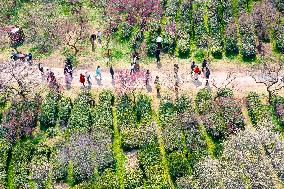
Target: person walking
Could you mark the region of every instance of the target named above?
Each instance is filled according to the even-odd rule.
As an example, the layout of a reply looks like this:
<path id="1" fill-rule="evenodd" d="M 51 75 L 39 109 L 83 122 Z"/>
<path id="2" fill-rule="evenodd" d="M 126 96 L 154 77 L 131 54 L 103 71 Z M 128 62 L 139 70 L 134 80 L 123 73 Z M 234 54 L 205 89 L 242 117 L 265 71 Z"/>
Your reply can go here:
<path id="1" fill-rule="evenodd" d="M 147 70 L 145 76 L 145 83 L 147 87 L 149 84 L 150 74 L 149 70 Z"/>
<path id="2" fill-rule="evenodd" d="M 132 62 L 133 64 L 137 64 L 139 60 L 139 56 L 137 51 L 135 50 L 132 55 Z"/>
<path id="3" fill-rule="evenodd" d="M 134 72 L 134 65 L 135 64 L 131 63 L 130 70 L 130 74 L 131 76 Z"/>
<path id="4" fill-rule="evenodd" d="M 197 65 L 194 70 L 195 78 L 196 82 L 198 79 L 198 75 L 201 74 L 201 71 Z"/>
<path id="5" fill-rule="evenodd" d="M 71 88 L 72 78 L 70 74 L 68 73 L 63 74 L 65 75 L 65 79 L 66 89 L 69 90 Z"/>
<path id="6" fill-rule="evenodd" d="M 202 72 L 204 72 L 204 71 L 207 66 L 207 60 L 205 58 L 202 63 Z"/>
<path id="7" fill-rule="evenodd" d="M 196 66 L 195 63 L 195 61 L 193 61 L 191 65 L 191 75 L 192 75 Z"/>
<path id="8" fill-rule="evenodd" d="M 38 66 L 39 72 L 40 70 L 42 82 L 44 82 L 45 78 L 43 65 L 42 67 L 41 63 L 39 63 Z"/>
<path id="9" fill-rule="evenodd" d="M 158 36 L 156 40 L 157 44 L 157 49 L 161 50 L 162 48 L 162 37 L 160 36 Z"/>
<path id="10" fill-rule="evenodd" d="M 33 58 L 33 57 L 32 53 L 29 52 L 26 56 L 27 57 L 27 61 L 31 66 Z"/>
<path id="11" fill-rule="evenodd" d="M 90 37 L 90 39 L 92 47 L 92 51 L 95 51 L 95 47 L 96 39 L 97 38 L 96 34 L 92 34 Z"/>
<path id="12" fill-rule="evenodd" d="M 114 70 L 112 66 L 110 66 L 110 73 L 112 77 L 112 80 L 114 80 Z"/>
<path id="13" fill-rule="evenodd" d="M 211 74 L 209 69 L 207 66 L 205 69 L 205 74 L 206 82 L 205 86 L 208 86 L 209 85 L 209 81 L 210 75 Z"/>
<path id="14" fill-rule="evenodd" d="M 100 80 L 102 80 L 101 71 L 101 70 L 100 66 L 97 66 L 96 73 L 96 78 Z"/>
<path id="15" fill-rule="evenodd" d="M 156 49 L 155 55 L 156 57 L 156 63 L 159 64 L 160 62 L 160 54 L 161 50 L 160 49 Z"/>
<path id="16" fill-rule="evenodd" d="M 97 34 L 98 42 L 100 45 L 102 42 L 102 32 L 99 30 Z"/>
<path id="17" fill-rule="evenodd" d="M 84 87 L 85 87 L 85 74 L 84 76 L 81 72 L 80 77 L 80 84 L 81 82 Z"/>
<path id="18" fill-rule="evenodd" d="M 89 90 L 90 88 L 91 90 L 92 84 L 92 78 L 91 73 L 87 71 L 85 74 L 87 81 Z"/>
<path id="19" fill-rule="evenodd" d="M 155 86 L 155 87 L 157 91 L 157 96 L 160 95 L 160 91 L 161 87 L 160 85 L 159 78 L 157 75 L 154 82 Z"/>

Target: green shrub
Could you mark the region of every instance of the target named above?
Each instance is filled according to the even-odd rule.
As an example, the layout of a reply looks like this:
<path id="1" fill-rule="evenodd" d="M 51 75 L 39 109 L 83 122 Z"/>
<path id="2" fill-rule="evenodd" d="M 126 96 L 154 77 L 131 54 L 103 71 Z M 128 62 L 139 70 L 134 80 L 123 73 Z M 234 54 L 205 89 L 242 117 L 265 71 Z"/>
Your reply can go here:
<path id="1" fill-rule="evenodd" d="M 107 171 L 106 169 L 102 175 L 101 175 L 96 183 L 96 187 L 94 188 L 103 189 L 116 189 L 120 188 L 119 182 L 118 178 L 113 170 L 109 169 L 107 169 Z"/>
<path id="2" fill-rule="evenodd" d="M 182 152 L 177 151 L 168 155 L 169 166 L 169 170 L 172 177 L 173 178 L 175 179 L 182 176 L 187 175 L 189 170 L 189 166 L 186 158 Z"/>
<path id="3" fill-rule="evenodd" d="M 113 91 L 105 90 L 103 91 L 99 94 L 99 104 L 102 105 L 108 106 L 111 107 L 113 105 L 114 101 L 114 96 L 112 92 Z"/>
<path id="4" fill-rule="evenodd" d="M 150 97 L 146 95 L 139 94 L 136 98 L 136 103 L 134 108 L 136 116 L 136 121 L 137 119 L 138 123 L 142 122 L 146 122 L 146 123 L 150 121 L 152 116 L 152 110 L 151 103 L 152 101 Z"/>
<path id="5" fill-rule="evenodd" d="M 156 142 L 152 144 L 148 145 L 141 149 L 138 153 L 138 160 L 141 167 L 145 170 L 149 167 L 154 165 L 158 165 L 161 161 L 161 156 L 159 148 Z"/>
<path id="6" fill-rule="evenodd" d="M 183 113 L 187 111 L 192 111 L 193 107 L 192 106 L 192 102 L 188 95 L 182 94 L 184 95 L 179 96 L 176 100 L 176 104 L 175 102 L 177 112 L 179 113 Z"/>
<path id="7" fill-rule="evenodd" d="M 278 118 L 282 127 L 284 127 L 284 98 L 280 96 L 278 96 L 274 98 L 273 101 L 273 105 L 274 111 L 276 114 L 276 115 Z"/>
<path id="8" fill-rule="evenodd" d="M 135 127 L 136 123 L 136 118 L 134 109 L 134 105 L 130 98 L 126 95 L 123 95 L 119 100 L 117 107 L 117 116 L 118 124 L 121 130 L 122 129 L 126 127 Z"/>
<path id="9" fill-rule="evenodd" d="M 158 113 L 160 122 L 162 126 L 168 124 L 168 123 L 172 123 L 176 118 L 177 113 L 176 110 L 175 106 L 173 102 L 168 100 L 164 100 L 160 102 Z"/>
<path id="10" fill-rule="evenodd" d="M 217 93 L 217 97 L 220 97 L 233 98 L 234 96 L 233 90 L 229 88 L 221 88 L 219 89 L 218 89 Z"/>
<path id="11" fill-rule="evenodd" d="M 198 61 L 199 63 L 200 61 L 201 63 L 202 59 L 203 61 L 206 55 L 206 51 L 203 49 L 198 49 L 195 51 L 194 58 L 194 59 Z"/>
<path id="12" fill-rule="evenodd" d="M 284 20 L 281 21 L 281 22 L 276 25 L 274 35 L 275 40 L 276 50 L 284 54 Z M 283 11 L 284 9 L 284 3 L 282 3 L 283 5 Z"/>
<path id="13" fill-rule="evenodd" d="M 147 144 L 156 143 L 157 141 L 157 139 L 155 127 L 152 126 L 154 125 L 142 125 L 138 128 L 125 128 L 121 131 L 122 139 L 122 145 L 125 150 L 136 149 L 134 148 L 139 148 L 149 145 Z"/>
<path id="14" fill-rule="evenodd" d="M 12 156 L 10 165 L 9 165 L 8 188 L 29 188 L 30 182 L 30 178 L 29 173 L 30 163 L 32 158 L 33 144 L 29 140 L 27 141 L 22 141 L 17 143 L 14 147 L 12 151 Z"/>
<path id="15" fill-rule="evenodd" d="M 131 36 L 132 32 L 133 29 L 131 25 L 126 22 L 124 22 L 118 27 L 119 35 L 120 39 L 123 40 L 129 40 Z"/>
<path id="16" fill-rule="evenodd" d="M 146 180 L 146 185 L 150 187 L 148 188 L 169 188 L 167 181 L 164 176 L 165 174 L 165 170 L 164 170 L 162 165 L 157 164 L 157 165 L 150 166 L 145 170 Z"/>
<path id="17" fill-rule="evenodd" d="M 0 139 L 0 188 L 5 188 L 7 179 L 7 171 L 6 169 L 8 157 L 9 152 L 11 148 L 11 144 L 6 140 L 4 139 Z"/>
<path id="18" fill-rule="evenodd" d="M 227 131 L 227 127 L 226 127 L 223 115 L 217 110 L 213 110 L 215 111 L 212 111 L 206 115 L 205 115 L 203 119 L 202 118 L 205 127 L 207 131 L 213 138 L 218 139 L 222 139 L 228 134 Z"/>
<path id="19" fill-rule="evenodd" d="M 62 127 L 66 127 L 68 123 L 68 121 L 70 117 L 72 109 L 72 103 L 70 98 L 62 96 L 59 102 L 58 103 L 58 119 L 61 126 Z"/>
<path id="20" fill-rule="evenodd" d="M 39 116 L 40 125 L 42 129 L 46 129 L 50 127 L 54 127 L 57 121 L 58 113 L 58 103 L 60 96 L 59 94 L 51 91 L 46 95 L 44 102 L 42 103 L 41 110 Z"/>
<path id="21" fill-rule="evenodd" d="M 179 123 L 172 123 L 174 124 L 169 124 L 165 125 L 162 129 L 162 134 L 164 141 L 164 145 L 167 152 L 171 152 L 175 150 L 182 150 L 184 146 L 183 147 L 182 136 L 182 131 L 180 126 Z"/>
<path id="22" fill-rule="evenodd" d="M 177 184 L 177 189 L 199 189 L 198 184 L 193 178 L 192 176 L 186 176 L 184 177 L 178 178 L 176 182 Z"/>
<path id="23" fill-rule="evenodd" d="M 143 172 L 138 168 L 134 168 L 136 169 L 127 170 L 124 177 L 124 184 L 126 189 L 138 188 L 139 187 L 143 186 Z"/>
<path id="24" fill-rule="evenodd" d="M 208 113 L 211 109 L 213 104 L 212 103 L 212 95 L 210 91 L 208 89 L 204 88 L 204 89 L 199 90 L 196 96 L 195 102 L 197 110 L 200 114 L 204 114 Z"/>
<path id="25" fill-rule="evenodd" d="M 73 110 L 72 110 L 68 124 L 68 128 L 73 129 L 77 128 L 82 129 L 90 128 L 91 124 L 91 103 L 93 99 L 92 98 L 91 94 L 89 92 L 83 91 L 85 92 L 81 92 L 77 97 L 74 102 Z"/>

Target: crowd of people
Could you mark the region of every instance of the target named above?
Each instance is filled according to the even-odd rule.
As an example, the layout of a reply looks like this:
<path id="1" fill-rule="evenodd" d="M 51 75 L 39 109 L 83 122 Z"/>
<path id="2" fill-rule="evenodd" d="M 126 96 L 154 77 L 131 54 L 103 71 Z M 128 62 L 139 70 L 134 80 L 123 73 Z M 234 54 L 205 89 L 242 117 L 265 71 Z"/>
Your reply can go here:
<path id="1" fill-rule="evenodd" d="M 207 60 L 202 61 L 201 69 L 194 61 L 191 64 L 191 70 L 190 74 L 194 81 L 198 81 L 200 76 L 203 72 L 203 76 L 206 80 L 205 86 L 209 86 L 210 71 Z M 79 74 L 79 81 L 82 87 L 92 88 L 94 78 L 99 81 L 103 80 L 102 79 L 102 71 L 100 66 L 97 66 L 95 73 L 95 78 L 91 72 L 87 71 Z M 48 67 L 45 73 L 43 66 L 39 62 L 38 67 L 41 74 L 42 80 L 43 81 L 48 83 L 50 87 L 59 88 L 54 72 L 53 72 Z M 71 59 L 67 58 L 65 61 L 64 70 L 64 77 L 66 89 L 70 89 L 72 85 L 73 77 L 74 79 L 73 73 L 75 69 Z M 135 49 L 132 55 L 132 59 L 130 69 L 128 73 L 131 75 L 138 73 L 140 70 L 139 60 L 140 60 L 139 54 Z M 13 51 L 12 54 L 11 59 L 15 60 L 21 59 L 29 61 L 27 62 L 32 62 L 33 57 L 31 53 L 25 54 Z M 97 40 L 100 45 L 102 42 L 102 33 L 103 32 L 99 31 L 94 33 L 90 36 L 90 40 L 92 45 L 92 50 L 95 50 L 95 45 L 97 42 Z M 162 42 L 163 40 L 161 36 L 158 36 L 156 40 L 156 61 L 159 65 L 161 60 L 160 56 L 162 49 Z M 178 91 L 179 85 L 179 81 L 178 76 L 179 68 L 178 64 L 174 64 L 174 74 L 175 82 L 174 86 L 176 91 Z M 150 70 L 146 70 L 146 72 L 143 72 L 144 81 L 146 86 L 150 86 L 150 79 L 151 77 Z M 159 76 L 155 76 L 154 85 L 158 94 L 160 94 L 161 85 Z M 109 72 L 113 81 L 115 80 L 115 72 L 113 66 L 109 66 Z"/>

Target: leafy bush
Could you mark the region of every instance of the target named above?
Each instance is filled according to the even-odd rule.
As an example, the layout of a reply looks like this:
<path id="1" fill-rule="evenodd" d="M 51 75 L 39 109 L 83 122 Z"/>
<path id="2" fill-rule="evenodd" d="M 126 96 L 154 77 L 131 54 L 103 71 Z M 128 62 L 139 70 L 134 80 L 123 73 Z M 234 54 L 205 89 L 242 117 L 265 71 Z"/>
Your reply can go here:
<path id="1" fill-rule="evenodd" d="M 222 97 L 224 98 L 219 98 L 218 102 L 220 109 L 222 113 L 222 118 L 223 116 L 226 126 L 228 134 L 229 133 L 233 133 L 239 130 L 240 129 L 244 129 L 245 125 L 245 123 L 244 118 L 242 114 L 242 110 L 241 106 L 239 102 L 233 99 L 229 98 L 226 98 Z"/>
<path id="2" fill-rule="evenodd" d="M 157 46 L 156 45 L 156 40 L 159 35 L 160 35 L 161 31 L 161 29 L 159 23 L 153 23 L 149 26 L 147 38 L 146 44 L 147 42 L 147 54 L 150 56 L 154 56 L 156 51 Z"/>
<path id="3" fill-rule="evenodd" d="M 200 1 L 194 1 L 193 4 L 193 15 L 195 27 L 194 30 L 195 34 L 196 46 L 198 48 L 207 48 L 208 44 L 207 39 L 208 39 L 207 30 L 205 24 L 204 13 L 205 15 L 205 6 L 204 2 Z"/>
<path id="4" fill-rule="evenodd" d="M 184 113 L 188 111 L 192 111 L 193 109 L 192 105 L 192 101 L 188 95 L 183 94 L 177 98 L 176 101 L 175 106 L 176 104 L 176 109 L 178 113 Z"/>
<path id="5" fill-rule="evenodd" d="M 189 57 L 190 53 L 190 38 L 189 34 L 185 33 L 187 32 L 180 31 L 178 35 L 179 35 L 177 44 L 178 48 L 178 52 L 180 57 L 182 58 L 186 58 Z"/>
<path id="6" fill-rule="evenodd" d="M 214 111 L 212 111 L 208 114 L 202 119 L 205 127 L 207 131 L 213 138 L 218 139 L 222 139 L 228 134 L 227 132 L 227 128 L 225 124 L 223 115 L 218 111 L 216 110 Z"/>
<path id="7" fill-rule="evenodd" d="M 151 120 L 152 116 L 152 110 L 151 103 L 152 101 L 150 97 L 146 95 L 139 94 L 136 98 L 136 103 L 134 107 L 136 118 L 139 124 L 141 122 L 146 122 L 146 123 Z"/>
<path id="8" fill-rule="evenodd" d="M 242 54 L 244 59 L 254 59 L 256 55 L 256 42 L 254 34 L 254 26 L 253 21 L 251 16 L 246 13 L 242 13 L 240 17 L 239 16 L 240 32 L 242 40 Z"/>
<path id="9" fill-rule="evenodd" d="M 4 139 L 0 139 L 0 188 L 5 188 L 7 179 L 7 175 L 6 166 L 7 166 L 8 154 L 11 148 L 11 144 L 6 140 Z"/>
<path id="10" fill-rule="evenodd" d="M 9 179 L 8 188 L 29 188 L 30 185 L 29 180 L 30 179 L 29 172 L 29 167 L 32 157 L 33 144 L 29 140 L 27 141 L 22 141 L 17 143 L 14 147 L 12 151 L 12 155 L 11 162 L 9 166 L 9 176 L 8 174 Z"/>
<path id="11" fill-rule="evenodd" d="M 96 188 L 105 189 L 115 189 L 120 188 L 119 182 L 118 178 L 115 173 L 112 169 L 107 169 L 107 171 L 106 169 L 102 175 L 101 175 L 96 183 Z"/>
<path id="12" fill-rule="evenodd" d="M 30 169 L 31 176 L 31 180 L 35 183 L 35 188 L 45 188 L 50 180 L 49 176 L 50 176 L 52 168 L 51 169 L 51 164 L 49 163 L 47 157 L 45 156 L 38 155 L 34 156 L 31 162 Z"/>
<path id="13" fill-rule="evenodd" d="M 172 54 L 176 51 L 175 50 L 177 44 L 176 39 L 177 32 L 176 31 L 176 24 L 174 20 L 173 22 L 169 22 L 165 27 L 165 33 L 163 35 L 163 39 L 162 43 L 163 51 L 166 53 Z"/>
<path id="14" fill-rule="evenodd" d="M 126 95 L 123 95 L 119 100 L 119 102 L 117 106 L 117 116 L 118 124 L 120 128 L 121 129 L 129 127 L 134 127 L 136 123 L 134 108 L 134 105 L 130 98 Z"/>
<path id="15" fill-rule="evenodd" d="M 113 105 L 114 101 L 114 96 L 112 92 L 113 91 L 105 90 L 103 91 L 99 94 L 99 104 L 102 105 L 108 106 L 111 107 Z"/>
<path id="16" fill-rule="evenodd" d="M 234 14 L 233 11 L 233 2 L 231 1 L 222 1 L 222 3 L 220 7 L 222 7 L 223 12 L 222 10 L 223 15 L 222 13 L 222 17 L 224 24 L 225 27 L 232 19 L 234 15 L 232 14 Z"/>
<path id="17" fill-rule="evenodd" d="M 85 91 L 82 91 L 77 97 L 74 102 L 73 110 L 72 110 L 68 124 L 68 128 L 73 129 L 78 128 L 82 129 L 89 128 L 91 125 L 91 104 L 92 98 L 90 93 Z"/>
<path id="18" fill-rule="evenodd" d="M 165 172 L 162 166 L 162 165 L 157 164 L 157 165 L 150 166 L 145 170 L 146 180 L 146 185 L 150 188 L 169 188 L 167 181 L 164 176 L 165 174 Z"/>
<path id="19" fill-rule="evenodd" d="M 253 125 L 256 126 L 257 126 L 258 123 L 269 118 L 271 116 L 269 116 L 266 108 L 262 102 L 261 103 L 260 97 L 257 93 L 253 92 L 249 93 L 249 94 L 247 98 L 247 106 L 249 115 L 251 119 Z"/>
<path id="20" fill-rule="evenodd" d="M 57 120 L 58 108 L 58 103 L 60 96 L 58 93 L 50 91 L 46 96 L 44 102 L 42 103 L 41 110 L 39 116 L 40 125 L 42 129 L 47 129 L 47 128 L 55 126 Z"/>
<path id="21" fill-rule="evenodd" d="M 197 49 L 195 52 L 194 56 L 195 60 L 198 60 L 196 61 L 201 62 L 203 60 L 204 60 L 206 53 L 207 52 L 203 49 Z"/>
<path id="22" fill-rule="evenodd" d="M 175 124 L 169 124 L 164 126 L 162 130 L 162 137 L 163 135 L 165 149 L 169 152 L 171 152 L 175 150 L 182 150 L 184 146 L 183 147 L 182 136 L 182 131 L 180 127 L 177 123 L 173 123 Z"/>
<path id="23" fill-rule="evenodd" d="M 157 142 L 157 139 L 155 127 L 152 125 L 142 125 L 138 128 L 126 128 L 121 131 L 122 139 L 122 145 L 125 150 L 135 149 L 136 148 L 140 148 L 148 145 L 149 144 Z"/>
<path id="24" fill-rule="evenodd" d="M 129 40 L 131 36 L 133 28 L 132 27 L 129 23 L 125 22 L 124 22 L 119 26 L 118 30 L 119 28 L 119 35 L 122 40 Z"/>
<path id="25" fill-rule="evenodd" d="M 219 1 L 215 0 L 211 0 L 208 4 L 208 21 L 209 31 L 211 39 L 210 45 L 211 51 L 214 57 L 217 58 L 221 58 L 222 56 L 223 40 L 221 32 L 221 23 L 219 22 L 218 11 Z"/>
<path id="26" fill-rule="evenodd" d="M 198 188 L 198 183 L 195 181 L 194 180 L 192 177 L 193 176 L 186 176 L 178 178 L 176 182 L 177 184 L 177 188 L 180 189 L 198 189 L 199 187 Z"/>
<path id="27" fill-rule="evenodd" d="M 280 120 L 281 126 L 284 126 L 284 98 L 280 96 L 278 96 L 274 98 L 273 103 L 273 107 L 276 114 L 279 120 Z"/>
<path id="28" fill-rule="evenodd" d="M 139 187 L 143 186 L 143 172 L 138 168 L 133 168 L 135 169 L 127 170 L 126 171 L 124 178 L 124 184 L 126 189 L 138 188 Z"/>
<path id="29" fill-rule="evenodd" d="M 281 21 L 281 22 L 276 25 L 275 31 L 275 35 L 274 35 L 275 37 L 276 49 L 280 52 L 284 54 L 284 20 Z M 284 9 L 284 2 L 283 4 L 283 11 Z"/>
<path id="30" fill-rule="evenodd" d="M 208 113 L 210 109 L 211 109 L 213 104 L 212 103 L 212 95 L 210 91 L 208 89 L 204 88 L 204 89 L 199 90 L 196 96 L 195 102 L 197 110 L 200 114 L 204 114 Z"/>
<path id="31" fill-rule="evenodd" d="M 158 109 L 159 119 L 160 121 L 162 126 L 168 124 L 168 123 L 172 123 L 176 118 L 176 111 L 175 106 L 173 102 L 168 100 L 162 100 L 164 101 L 160 102 L 159 111 Z"/>
<path id="32" fill-rule="evenodd" d="M 60 124 L 63 128 L 67 126 L 68 122 L 69 119 L 71 114 L 72 108 L 72 103 L 70 98 L 62 96 L 59 102 L 58 103 L 58 119 Z"/>
<path id="33" fill-rule="evenodd" d="M 218 89 L 217 93 L 217 97 L 218 97 L 233 98 L 234 96 L 233 90 L 229 88 L 222 88 Z"/>
<path id="34" fill-rule="evenodd" d="M 161 161 L 161 156 L 159 148 L 157 145 L 157 143 L 153 143 L 153 144 L 148 145 L 144 147 L 140 150 L 138 152 L 138 159 L 140 166 L 144 169 L 142 170 L 147 170 L 148 167 L 156 165 L 160 163 Z"/>
<path id="35" fill-rule="evenodd" d="M 238 36 L 236 22 L 235 24 L 234 18 L 231 18 L 231 19 L 226 27 L 225 34 L 225 46 L 226 54 L 229 55 L 233 55 L 238 54 L 239 50 L 238 43 Z"/>
<path id="36" fill-rule="evenodd" d="M 169 166 L 169 170 L 172 177 L 173 178 L 175 179 L 182 176 L 187 175 L 187 174 L 189 170 L 189 166 L 186 158 L 182 152 L 180 152 L 176 151 L 168 155 Z"/>
<path id="37" fill-rule="evenodd" d="M 36 97 L 35 98 L 30 100 L 16 101 L 12 102 L 10 107 L 7 111 L 5 115 L 5 118 L 1 126 L 1 135 L 11 142 L 15 142 L 24 137 L 32 136 L 31 135 L 33 130 L 37 125 L 37 121 L 39 109 L 40 99 Z"/>

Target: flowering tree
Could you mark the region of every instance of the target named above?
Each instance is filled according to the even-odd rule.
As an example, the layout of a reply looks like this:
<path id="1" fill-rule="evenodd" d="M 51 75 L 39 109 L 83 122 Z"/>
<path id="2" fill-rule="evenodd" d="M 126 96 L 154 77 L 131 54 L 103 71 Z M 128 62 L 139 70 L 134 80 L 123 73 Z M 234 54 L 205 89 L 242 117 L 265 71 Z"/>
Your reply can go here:
<path id="1" fill-rule="evenodd" d="M 262 63 L 252 68 L 251 75 L 255 81 L 256 83 L 260 83 L 265 85 L 267 93 L 268 93 L 268 101 L 272 106 L 273 98 L 280 90 L 284 88 L 284 79 L 283 75 L 284 71 L 283 66 L 283 60 L 276 60 L 272 58 L 264 57 L 261 59 Z"/>
<path id="2" fill-rule="evenodd" d="M 109 48 L 110 34 L 113 30 L 115 28 L 121 23 L 125 22 L 132 26 L 138 26 L 138 31 L 134 38 L 133 47 L 134 49 L 138 47 L 138 43 L 143 39 L 143 33 L 148 25 L 150 23 L 159 20 L 162 11 L 161 7 L 160 0 L 106 0 L 104 6 L 104 10 L 103 12 L 108 24 L 107 31 L 108 40 L 107 41 L 107 48 Z"/>

